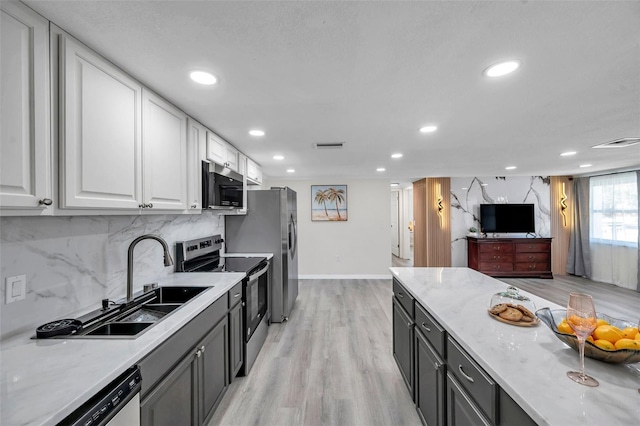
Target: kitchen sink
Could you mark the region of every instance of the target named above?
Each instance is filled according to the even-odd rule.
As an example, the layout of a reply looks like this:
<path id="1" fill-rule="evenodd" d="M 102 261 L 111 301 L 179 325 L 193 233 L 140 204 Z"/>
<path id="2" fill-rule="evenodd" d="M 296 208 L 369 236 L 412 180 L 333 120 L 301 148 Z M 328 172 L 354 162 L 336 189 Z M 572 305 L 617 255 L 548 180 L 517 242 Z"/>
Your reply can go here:
<path id="1" fill-rule="evenodd" d="M 104 311 L 96 311 L 83 317 L 83 329 L 71 336 L 65 334 L 57 337 L 62 338 L 113 338 L 128 339 L 137 338 L 143 333 L 186 304 L 194 298 L 212 287 L 186 287 L 169 286 L 165 287 L 159 287 L 137 296 L 129 306 L 125 303 L 111 307 L 109 314 L 105 315 Z"/>
<path id="2" fill-rule="evenodd" d="M 155 322 L 116 322 L 104 324 L 86 334 L 86 336 L 134 336 L 140 333 L 144 330 L 152 326 Z"/>

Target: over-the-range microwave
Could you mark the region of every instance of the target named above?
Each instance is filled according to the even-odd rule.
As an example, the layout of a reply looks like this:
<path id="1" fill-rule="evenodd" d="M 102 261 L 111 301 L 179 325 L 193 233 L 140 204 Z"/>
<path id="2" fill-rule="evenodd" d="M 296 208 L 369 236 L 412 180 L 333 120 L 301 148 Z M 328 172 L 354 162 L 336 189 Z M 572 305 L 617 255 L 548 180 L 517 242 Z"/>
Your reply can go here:
<path id="1" fill-rule="evenodd" d="M 227 168 L 215 164 L 202 161 L 202 202 L 203 208 L 214 209 L 230 209 L 243 208 L 243 179 L 241 175 Z"/>

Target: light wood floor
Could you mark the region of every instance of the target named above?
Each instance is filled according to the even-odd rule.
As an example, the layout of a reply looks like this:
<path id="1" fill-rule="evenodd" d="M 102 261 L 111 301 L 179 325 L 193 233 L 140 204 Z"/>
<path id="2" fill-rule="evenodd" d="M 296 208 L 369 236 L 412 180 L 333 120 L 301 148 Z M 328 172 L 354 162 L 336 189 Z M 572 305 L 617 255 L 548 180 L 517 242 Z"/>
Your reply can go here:
<path id="1" fill-rule="evenodd" d="M 300 280 L 298 300 L 288 322 L 283 324 L 272 324 L 266 341 L 248 377 L 235 378 L 209 425 L 263 425 L 268 426 L 307 425 L 420 425 L 415 409 L 392 355 L 391 279 L 375 280 Z M 507 283 L 562 305 L 566 303 L 570 291 L 578 290 L 592 294 L 596 303 L 596 308 L 613 316 L 634 320 L 640 318 L 640 293 L 575 277 L 557 277 L 552 280 L 520 279 L 502 279 Z"/>

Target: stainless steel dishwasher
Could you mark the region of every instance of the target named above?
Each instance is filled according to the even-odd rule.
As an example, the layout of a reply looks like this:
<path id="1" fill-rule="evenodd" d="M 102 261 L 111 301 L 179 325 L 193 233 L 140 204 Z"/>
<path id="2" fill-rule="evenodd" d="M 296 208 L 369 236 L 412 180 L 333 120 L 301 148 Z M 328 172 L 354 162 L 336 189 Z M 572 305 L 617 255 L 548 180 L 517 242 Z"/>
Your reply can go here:
<path id="1" fill-rule="evenodd" d="M 82 426 L 140 426 L 140 402 L 139 395 L 142 379 L 138 365 L 130 368 L 113 381 L 57 425 Z"/>

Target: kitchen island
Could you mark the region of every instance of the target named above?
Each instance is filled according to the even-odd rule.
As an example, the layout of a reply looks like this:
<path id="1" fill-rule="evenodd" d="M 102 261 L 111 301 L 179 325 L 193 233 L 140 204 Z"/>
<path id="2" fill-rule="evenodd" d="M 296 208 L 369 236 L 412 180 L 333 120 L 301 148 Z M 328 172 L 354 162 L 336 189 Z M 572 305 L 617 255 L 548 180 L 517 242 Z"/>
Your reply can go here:
<path id="1" fill-rule="evenodd" d="M 591 388 L 577 384 L 566 377 L 566 371 L 579 369 L 578 353 L 564 344 L 542 323 L 535 327 L 519 327 L 497 321 L 490 317 L 487 311 L 493 294 L 504 291 L 509 285 L 468 268 L 391 268 L 392 275 L 431 316 L 444 330 L 534 422 L 540 425 L 598 425 L 637 424 L 640 418 L 640 371 L 637 364 L 627 365 L 613 365 L 585 358 L 586 372 L 601 382 L 599 387 Z M 534 302 L 537 308 L 549 307 L 555 309 L 563 307 L 531 294 L 520 291 Z"/>
<path id="2" fill-rule="evenodd" d="M 34 340 L 35 331 L 20 334 L 2 342 L 0 380 L 0 424 L 4 426 L 23 425 L 55 425 L 127 369 L 141 360 L 219 299 L 226 296 L 228 291 L 246 276 L 242 273 L 176 273 L 159 280 L 159 286 L 196 286 L 211 287 L 196 297 L 135 339 L 89 339 L 77 338 Z"/>

